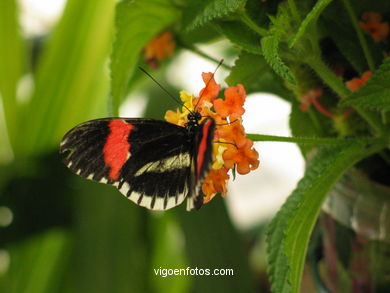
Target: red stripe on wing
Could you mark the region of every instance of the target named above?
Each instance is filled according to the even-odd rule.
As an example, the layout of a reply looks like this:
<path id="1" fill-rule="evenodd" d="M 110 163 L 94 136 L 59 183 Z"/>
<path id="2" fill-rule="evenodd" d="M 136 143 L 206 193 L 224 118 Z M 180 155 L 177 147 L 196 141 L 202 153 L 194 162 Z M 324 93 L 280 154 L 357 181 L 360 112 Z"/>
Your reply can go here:
<path id="1" fill-rule="evenodd" d="M 204 159 L 204 156 L 207 150 L 207 142 L 209 133 L 209 129 L 213 122 L 211 119 L 204 124 L 202 131 L 202 137 L 201 141 L 199 145 L 197 159 L 197 177 L 199 178 Z"/>
<path id="2" fill-rule="evenodd" d="M 128 139 L 132 129 L 136 126 L 127 123 L 121 120 L 111 120 L 108 125 L 110 129 L 110 133 L 107 138 L 106 142 L 103 148 L 104 157 L 104 161 L 106 165 L 110 167 L 109 178 L 113 180 L 117 180 L 120 174 L 120 170 L 126 161 L 130 150 L 130 145 Z"/>

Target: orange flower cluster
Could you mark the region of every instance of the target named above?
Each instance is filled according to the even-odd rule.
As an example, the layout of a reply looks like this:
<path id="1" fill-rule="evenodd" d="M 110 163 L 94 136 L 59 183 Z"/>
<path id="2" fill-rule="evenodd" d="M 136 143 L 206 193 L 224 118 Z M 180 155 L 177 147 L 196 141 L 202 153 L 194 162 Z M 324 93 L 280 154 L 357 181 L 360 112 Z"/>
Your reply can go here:
<path id="1" fill-rule="evenodd" d="M 158 68 L 158 61 L 162 60 L 170 56 L 172 56 L 175 48 L 175 43 L 171 32 L 165 32 L 160 35 L 154 39 L 147 45 L 145 46 L 144 51 L 145 61 L 153 68 Z"/>
<path id="2" fill-rule="evenodd" d="M 197 111 L 204 117 L 212 117 L 215 121 L 217 125 L 214 136 L 213 161 L 210 172 L 203 182 L 202 190 L 205 195 L 204 202 L 207 203 L 218 193 L 225 195 L 227 191 L 227 182 L 230 177 L 228 173 L 230 169 L 236 168 L 239 174 L 246 174 L 253 170 L 257 169 L 259 165 L 258 153 L 253 147 L 253 141 L 245 137 L 245 130 L 242 124 L 242 116 L 246 110 L 243 107 L 246 97 L 246 93 L 243 85 L 239 84 L 235 87 L 228 87 L 224 92 L 225 99 L 217 98 L 220 91 L 220 85 L 215 82 L 214 77 L 212 73 L 203 73 L 202 77 L 206 86 L 199 92 L 199 97 L 195 97 L 183 91 L 180 92 L 180 96 L 184 104 L 181 110 L 177 109 L 176 112 L 169 110 L 166 113 L 165 118 L 168 122 L 182 126 L 186 126 L 188 111 Z"/>
<path id="3" fill-rule="evenodd" d="M 358 22 L 363 30 L 370 34 L 375 41 L 382 41 L 387 38 L 389 31 L 389 24 L 386 22 L 381 22 L 382 18 L 382 17 L 379 13 L 373 12 L 365 12 L 362 16 L 362 22 Z"/>
<path id="4" fill-rule="evenodd" d="M 372 73 L 371 71 L 366 71 L 362 76 L 361 78 L 354 78 L 349 81 L 345 82 L 346 86 L 350 91 L 354 91 L 358 90 L 361 86 L 365 85 L 367 81 L 371 79 Z"/>

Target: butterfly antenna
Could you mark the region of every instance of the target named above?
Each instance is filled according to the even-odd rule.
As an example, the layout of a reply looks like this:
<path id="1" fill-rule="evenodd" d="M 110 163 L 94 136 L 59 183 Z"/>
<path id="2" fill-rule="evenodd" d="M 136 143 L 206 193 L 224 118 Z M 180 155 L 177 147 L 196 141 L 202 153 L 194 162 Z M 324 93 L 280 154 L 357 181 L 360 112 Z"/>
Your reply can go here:
<path id="1" fill-rule="evenodd" d="M 215 74 L 219 67 L 223 64 L 224 60 L 225 59 L 221 59 L 217 66 L 212 74 L 211 78 L 210 78 L 206 84 L 205 89 L 206 89 L 213 78 Z M 194 112 L 195 111 L 200 101 L 203 96 L 203 94 L 205 91 L 204 89 L 198 100 L 194 108 Z"/>
<path id="2" fill-rule="evenodd" d="M 149 73 L 146 70 L 139 66 L 138 68 L 150 78 L 162 89 L 165 93 L 175 101 L 182 106 L 184 106 L 188 111 L 193 112 L 187 107 L 186 107 L 184 103 L 183 103 L 179 100 L 173 95 L 165 88 Z"/>

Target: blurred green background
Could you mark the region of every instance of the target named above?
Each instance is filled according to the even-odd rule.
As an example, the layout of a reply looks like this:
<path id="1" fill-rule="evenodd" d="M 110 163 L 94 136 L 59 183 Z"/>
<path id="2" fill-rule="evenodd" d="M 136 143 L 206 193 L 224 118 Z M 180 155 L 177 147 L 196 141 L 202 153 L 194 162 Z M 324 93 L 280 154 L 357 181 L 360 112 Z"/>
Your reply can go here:
<path id="1" fill-rule="evenodd" d="M 218 197 L 198 212 L 187 213 L 184 206 L 162 213 L 150 212 L 131 203 L 112 187 L 87 181 L 69 172 L 62 163 L 58 151 L 59 142 L 64 134 L 75 125 L 89 119 L 108 116 L 112 113 L 109 88 L 109 57 L 114 36 L 115 0 L 68 0 L 62 14 L 53 30 L 43 35 L 27 37 L 20 28 L 18 2 L 14 0 L 0 0 L 0 7 L 0 261 L 0 292 L 17 293 L 96 292 L 241 292 L 268 291 L 264 266 L 263 223 L 259 223 L 253 231 L 239 230 L 233 225 L 223 199 Z M 129 85 L 128 92 L 142 91 L 147 100 L 146 117 L 161 119 L 166 109 L 176 107 L 153 83 L 137 72 Z M 215 269 L 234 269 L 234 276 L 156 276 L 153 270 L 161 268 L 172 269 L 192 268 Z M 164 77 L 167 61 L 153 74 L 165 84 Z"/>

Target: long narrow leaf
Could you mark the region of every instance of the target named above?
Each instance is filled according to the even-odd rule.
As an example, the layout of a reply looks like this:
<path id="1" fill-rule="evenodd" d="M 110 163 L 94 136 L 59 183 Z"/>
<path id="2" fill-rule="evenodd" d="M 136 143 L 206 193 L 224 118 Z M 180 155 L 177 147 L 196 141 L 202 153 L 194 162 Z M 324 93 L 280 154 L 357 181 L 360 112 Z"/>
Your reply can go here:
<path id="1" fill-rule="evenodd" d="M 24 134 L 21 138 L 20 147 L 24 152 L 30 153 L 41 152 L 57 145 L 64 134 L 74 125 L 86 119 L 97 117 L 96 107 L 104 102 L 108 94 L 104 89 L 104 83 L 108 83 L 108 75 L 104 71 L 104 66 L 108 56 L 112 35 L 114 6 L 115 0 L 69 0 L 61 20 L 49 40 L 46 49 L 41 56 L 37 71 L 36 82 L 36 89 L 28 106 L 23 123 Z M 101 82 L 104 75 L 106 76 L 106 81 Z M 102 91 L 94 91 L 98 87 Z"/>
<path id="2" fill-rule="evenodd" d="M 370 147 L 363 144 L 359 143 L 341 147 L 324 148 L 320 150 L 307 169 L 304 177 L 299 183 L 295 190 L 288 199 L 269 226 L 268 231 L 268 259 L 269 265 L 268 269 L 272 285 L 273 292 L 299 292 L 306 252 L 310 235 L 320 210 L 323 201 L 329 191 L 339 178 L 346 171 L 357 162 L 376 151 L 384 147 L 384 145 L 375 145 Z"/>
<path id="3" fill-rule="evenodd" d="M 332 1 L 333 0 L 318 0 L 311 11 L 310 11 L 302 22 L 296 34 L 293 38 L 289 44 L 290 48 L 294 46 L 299 39 L 304 35 L 307 29 L 310 25 L 316 21 L 322 12 Z"/>
<path id="4" fill-rule="evenodd" d="M 238 233 L 235 229 L 230 220 L 225 206 L 223 200 L 219 196 L 209 203 L 203 208 L 197 212 L 188 213 L 182 208 L 177 210 L 177 214 L 184 233 L 189 262 L 192 268 L 210 269 L 211 274 L 215 268 L 233 269 L 234 275 L 216 276 L 211 275 L 207 276 L 194 275 L 194 290 L 191 292 L 222 292 L 226 293 L 245 292 L 254 292 L 254 286 L 251 275 L 247 257 L 245 254 L 241 240 Z"/>
<path id="5" fill-rule="evenodd" d="M 20 118 L 18 116 L 19 109 L 17 104 L 16 95 L 18 82 L 22 74 L 24 65 L 24 52 L 23 44 L 19 30 L 17 1 L 13 0 L 2 0 L 0 3 L 0 81 L 0 94 L 3 104 L 5 120 L 8 130 L 8 134 L 12 144 L 14 141 L 17 129 L 15 123 L 13 122 Z"/>
<path id="6" fill-rule="evenodd" d="M 118 4 L 116 10 L 116 27 L 117 31 L 111 58 L 111 91 L 113 102 L 113 111 L 117 112 L 119 105 L 124 98 L 128 88 L 128 83 L 133 73 L 142 49 L 151 39 L 178 18 L 179 15 L 176 7 L 168 0 L 139 0 L 135 1 L 123 1 Z"/>

